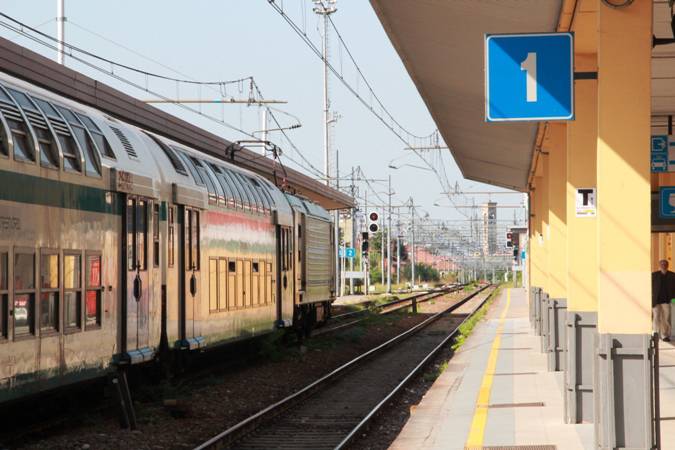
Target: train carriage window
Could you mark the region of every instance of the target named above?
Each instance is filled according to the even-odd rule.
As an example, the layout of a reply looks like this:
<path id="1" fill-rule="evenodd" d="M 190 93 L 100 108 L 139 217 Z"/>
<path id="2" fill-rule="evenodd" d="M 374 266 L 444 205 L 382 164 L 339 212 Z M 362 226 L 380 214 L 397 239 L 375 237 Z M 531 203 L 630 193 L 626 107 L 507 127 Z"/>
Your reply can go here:
<path id="1" fill-rule="evenodd" d="M 0 340 L 7 339 L 8 335 L 8 265 L 9 255 L 7 251 L 0 249 Z"/>
<path id="2" fill-rule="evenodd" d="M 241 187 L 242 186 L 251 209 L 254 210 L 258 210 L 258 203 L 256 197 L 253 193 L 251 187 L 244 176 L 234 171 L 233 174 L 238 180 Z"/>
<path id="3" fill-rule="evenodd" d="M 160 204 L 157 202 L 153 202 L 153 221 L 152 225 L 153 227 L 153 267 L 157 268 L 160 264 Z"/>
<path id="4" fill-rule="evenodd" d="M 244 197 L 238 185 L 234 180 L 230 171 L 224 169 L 222 174 L 224 178 L 227 182 L 231 192 L 233 193 L 235 200 L 235 206 L 239 208 L 243 208 L 245 201 Z"/>
<path id="5" fill-rule="evenodd" d="M 253 183 L 251 177 L 242 176 L 242 177 L 246 183 L 246 185 L 249 189 L 257 205 L 258 212 L 264 213 L 265 209 L 265 205 L 259 192 L 256 187 Z"/>
<path id="6" fill-rule="evenodd" d="M 15 120 L 7 119 L 8 125 L 12 134 L 14 154 L 15 159 L 22 161 L 35 161 L 35 155 L 34 148 L 32 144 L 32 137 L 29 132 L 25 123 L 21 121 Z"/>
<path id="7" fill-rule="evenodd" d="M 32 136 L 23 117 L 16 104 L 9 96 L 4 89 L 0 86 L 0 108 L 8 126 L 8 131 L 12 137 L 14 153 L 14 158 L 20 161 L 35 161 L 35 153 Z"/>
<path id="8" fill-rule="evenodd" d="M 40 327 L 41 331 L 55 331 L 59 329 L 59 286 L 59 254 L 53 251 L 42 251 L 40 258 L 40 298 L 39 307 Z"/>
<path id="9" fill-rule="evenodd" d="M 127 244 L 127 270 L 130 271 L 136 270 L 136 259 L 135 255 L 136 251 L 134 228 L 136 211 L 136 200 L 132 198 L 128 198 L 127 201 L 126 222 Z"/>
<path id="10" fill-rule="evenodd" d="M 0 124 L 0 157 L 4 157 L 5 158 L 9 157 L 9 141 L 7 135 L 7 133 L 5 129 L 4 124 Z"/>
<path id="11" fill-rule="evenodd" d="M 186 266 L 185 270 L 193 270 L 200 271 L 200 228 L 199 211 L 190 209 L 186 209 L 185 225 L 186 231 L 186 252 L 187 258 L 185 258 Z"/>
<path id="12" fill-rule="evenodd" d="M 24 109 L 35 112 L 39 112 L 33 103 L 28 97 L 27 95 L 22 92 L 15 90 L 16 89 L 7 88 L 10 94 L 16 101 L 20 105 L 22 109 Z"/>
<path id="13" fill-rule="evenodd" d="M 63 161 L 64 169 L 68 171 L 81 172 L 81 162 L 79 150 L 70 129 L 63 118 L 49 102 L 38 98 L 33 98 L 50 123 L 56 135 L 60 145 L 63 156 Z"/>
<path id="14" fill-rule="evenodd" d="M 209 310 L 213 312 L 218 310 L 218 258 L 210 258 L 209 261 Z"/>
<path id="15" fill-rule="evenodd" d="M 205 167 L 199 159 L 189 156 L 188 157 L 195 167 L 200 177 L 206 185 L 209 197 L 209 202 L 216 203 L 218 198 L 216 189 L 213 181 L 207 172 Z"/>
<path id="16" fill-rule="evenodd" d="M 81 254 L 77 253 L 64 252 L 64 322 L 65 331 L 81 329 L 81 276 L 82 272 L 81 263 Z"/>
<path id="17" fill-rule="evenodd" d="M 35 310 L 34 306 L 35 298 L 35 252 L 29 252 L 17 251 L 14 255 L 14 270 L 13 274 L 14 282 L 13 312 L 14 326 L 14 338 L 35 334 Z"/>
<path id="18" fill-rule="evenodd" d="M 236 301 L 237 297 L 237 293 L 236 264 L 235 260 L 227 260 L 227 266 L 226 264 L 227 272 L 227 300 L 226 298 L 227 308 L 231 310 L 237 309 L 237 305 Z"/>
<path id="19" fill-rule="evenodd" d="M 267 212 L 271 211 L 271 205 L 268 198 L 265 194 L 264 189 L 257 180 L 253 178 L 249 178 L 254 189 L 257 193 L 263 206 Z"/>
<path id="20" fill-rule="evenodd" d="M 200 216 L 199 211 L 193 211 L 191 225 L 191 230 L 192 238 L 191 236 L 192 247 L 191 251 L 192 261 L 192 267 L 196 270 L 200 270 Z"/>
<path id="21" fill-rule="evenodd" d="M 60 168 L 60 163 L 59 150 L 51 130 L 45 118 L 30 98 L 25 94 L 16 90 L 8 88 L 10 94 L 22 108 L 32 126 L 38 145 L 40 152 L 40 161 L 42 166 L 52 168 Z"/>
<path id="22" fill-rule="evenodd" d="M 272 281 L 272 263 L 268 262 L 267 264 L 266 279 L 266 295 L 268 299 L 268 302 L 274 303 L 275 299 L 275 296 L 273 292 Z"/>
<path id="23" fill-rule="evenodd" d="M 112 159 L 116 159 L 116 156 L 106 137 L 104 135 L 98 126 L 87 116 L 76 112 L 74 113 L 81 123 L 86 127 L 95 143 L 101 155 Z"/>
<path id="24" fill-rule="evenodd" d="M 211 163 L 207 163 L 214 175 L 223 192 L 224 198 L 226 204 L 234 204 L 234 198 L 229 186 L 225 178 L 224 178 L 222 169 L 218 166 Z"/>
<path id="25" fill-rule="evenodd" d="M 187 176 L 187 171 L 177 155 L 172 148 L 171 148 L 163 142 L 157 137 L 153 135 L 146 133 L 162 150 L 169 160 L 173 167 L 176 172 L 182 175 Z"/>
<path id="26" fill-rule="evenodd" d="M 183 160 L 185 164 L 192 176 L 196 184 L 200 186 L 206 186 L 206 185 L 200 174 L 197 170 L 189 156 L 185 153 L 179 150 L 178 153 Z"/>
<path id="27" fill-rule="evenodd" d="M 251 209 L 255 207 L 255 203 L 253 201 L 249 192 L 245 187 L 238 173 L 234 171 L 230 171 L 230 176 L 240 193 L 242 198 L 242 202 L 245 209 Z"/>
<path id="28" fill-rule="evenodd" d="M 174 206 L 169 206 L 168 209 L 168 267 L 174 267 L 175 261 L 175 210 Z"/>
<path id="29" fill-rule="evenodd" d="M 141 271 L 145 271 L 147 268 L 147 252 L 148 244 L 147 240 L 148 234 L 148 214 L 147 201 L 139 199 L 137 204 L 136 223 L 136 231 L 137 235 L 136 240 L 136 260 L 137 266 Z"/>
<path id="30" fill-rule="evenodd" d="M 227 270 L 228 265 L 226 258 L 219 258 L 218 263 L 218 308 L 221 312 L 228 309 L 227 292 L 227 277 L 228 279 Z"/>
<path id="31" fill-rule="evenodd" d="M 102 295 L 103 291 L 102 280 L 102 256 L 98 253 L 88 252 L 86 256 L 86 282 L 85 305 L 85 325 L 86 329 L 94 329 L 100 327 L 102 320 Z"/>
<path id="32" fill-rule="evenodd" d="M 213 186 L 217 195 L 217 200 L 221 205 L 225 205 L 226 201 L 225 194 L 221 185 L 217 178 L 215 173 L 211 168 L 210 164 L 206 163 L 202 163 L 201 170 L 202 170 L 202 174 L 205 178 L 210 179 L 211 183 Z"/>
<path id="33" fill-rule="evenodd" d="M 86 129 L 83 123 L 69 110 L 57 105 L 56 108 L 60 113 L 63 118 L 69 125 L 76 140 L 79 145 L 85 160 L 85 173 L 90 176 L 100 177 L 101 173 L 100 166 L 100 162 L 97 157 L 96 150 L 96 145 L 92 136 Z"/>

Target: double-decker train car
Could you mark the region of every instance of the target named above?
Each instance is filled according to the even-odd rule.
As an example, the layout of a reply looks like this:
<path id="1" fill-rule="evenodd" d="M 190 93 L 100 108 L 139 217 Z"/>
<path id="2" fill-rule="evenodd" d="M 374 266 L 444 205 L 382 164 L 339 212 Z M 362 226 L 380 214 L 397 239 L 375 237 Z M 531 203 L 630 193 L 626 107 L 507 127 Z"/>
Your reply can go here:
<path id="1" fill-rule="evenodd" d="M 334 235 L 330 215 L 317 204 L 282 191 L 261 176 L 58 95 L 5 74 L 0 74 L 0 403 L 43 390 L 103 375 L 116 366 L 150 362 L 161 356 L 206 349 L 292 326 L 304 329 L 327 316 L 335 294 Z"/>

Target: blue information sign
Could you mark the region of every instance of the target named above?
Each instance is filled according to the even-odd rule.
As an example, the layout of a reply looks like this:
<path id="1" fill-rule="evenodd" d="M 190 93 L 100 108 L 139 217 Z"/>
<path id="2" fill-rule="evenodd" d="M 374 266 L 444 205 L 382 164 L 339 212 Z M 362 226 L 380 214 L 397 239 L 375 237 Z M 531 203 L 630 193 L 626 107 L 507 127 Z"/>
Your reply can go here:
<path id="1" fill-rule="evenodd" d="M 355 248 L 348 247 L 344 248 L 344 253 L 342 247 L 338 248 L 338 257 L 354 258 L 356 254 Z"/>
<path id="2" fill-rule="evenodd" d="M 659 205 L 659 216 L 662 218 L 671 219 L 675 218 L 675 186 L 669 186 L 660 188 Z"/>
<path id="3" fill-rule="evenodd" d="M 668 136 L 664 135 L 656 135 L 651 137 L 651 173 L 668 172 Z"/>
<path id="4" fill-rule="evenodd" d="M 538 33 L 531 34 L 487 35 L 485 41 L 486 121 L 521 121 L 570 120 L 574 119 L 573 82 L 573 33 Z"/>

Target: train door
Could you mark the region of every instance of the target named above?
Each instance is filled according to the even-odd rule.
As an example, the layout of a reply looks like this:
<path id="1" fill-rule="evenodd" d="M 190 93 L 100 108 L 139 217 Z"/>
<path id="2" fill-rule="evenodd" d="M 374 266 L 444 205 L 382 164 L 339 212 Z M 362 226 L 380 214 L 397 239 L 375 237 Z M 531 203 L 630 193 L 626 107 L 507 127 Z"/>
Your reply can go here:
<path id="1" fill-rule="evenodd" d="M 149 347 L 149 334 L 150 328 L 149 314 L 152 289 L 149 285 L 148 266 L 148 249 L 149 211 L 151 202 L 148 198 L 132 195 L 126 195 L 126 202 L 124 223 L 125 227 L 124 247 L 126 270 L 126 297 L 125 302 L 126 308 L 125 321 L 126 329 L 124 334 L 126 339 L 124 351 L 128 354 Z"/>
<path id="2" fill-rule="evenodd" d="M 277 233 L 277 280 L 280 280 L 277 284 L 277 296 L 278 306 L 277 306 L 279 317 L 281 317 L 281 309 L 283 304 L 294 304 L 293 248 L 293 233 L 291 227 L 277 226 Z"/>
<path id="3" fill-rule="evenodd" d="M 199 348 L 203 343 L 199 321 L 200 301 L 201 295 L 200 238 L 201 211 L 195 208 L 179 205 L 178 208 L 179 228 L 178 262 L 179 268 L 178 280 L 179 304 L 179 320 L 180 326 L 179 335 L 182 349 L 187 349 Z"/>

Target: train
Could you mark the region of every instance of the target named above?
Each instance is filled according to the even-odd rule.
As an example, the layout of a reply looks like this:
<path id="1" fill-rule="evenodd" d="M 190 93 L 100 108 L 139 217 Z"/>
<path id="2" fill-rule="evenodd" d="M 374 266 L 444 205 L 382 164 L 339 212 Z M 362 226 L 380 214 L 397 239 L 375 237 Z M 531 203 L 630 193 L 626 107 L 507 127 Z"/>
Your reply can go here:
<path id="1" fill-rule="evenodd" d="M 164 358 L 193 354 L 269 333 L 281 328 L 294 328 L 303 333 L 328 316 L 335 294 L 334 224 L 329 213 L 316 203 L 283 190 L 262 176 L 145 129 L 12 76 L 0 73 L 0 404 L 105 375 L 115 368 L 137 366 Z"/>

